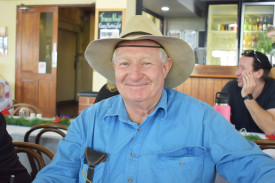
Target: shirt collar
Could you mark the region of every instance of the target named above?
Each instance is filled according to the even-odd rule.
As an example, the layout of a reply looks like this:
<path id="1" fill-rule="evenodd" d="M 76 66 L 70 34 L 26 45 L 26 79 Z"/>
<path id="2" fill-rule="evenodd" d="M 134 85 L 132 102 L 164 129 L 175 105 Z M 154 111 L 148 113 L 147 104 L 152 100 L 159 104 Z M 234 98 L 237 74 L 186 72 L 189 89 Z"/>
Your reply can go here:
<path id="1" fill-rule="evenodd" d="M 112 100 L 112 104 L 109 106 L 108 106 L 109 108 L 106 113 L 104 117 L 105 120 L 107 118 L 105 117 L 118 116 L 120 120 L 124 122 L 128 122 L 129 121 L 129 117 L 123 100 L 121 96 L 122 95 L 118 95 L 115 99 L 116 100 Z M 167 106 L 168 100 L 166 88 L 162 90 L 162 95 L 159 102 L 156 107 L 155 110 L 148 116 L 154 115 L 158 112 L 160 116 L 160 119 L 163 120 L 167 115 Z"/>

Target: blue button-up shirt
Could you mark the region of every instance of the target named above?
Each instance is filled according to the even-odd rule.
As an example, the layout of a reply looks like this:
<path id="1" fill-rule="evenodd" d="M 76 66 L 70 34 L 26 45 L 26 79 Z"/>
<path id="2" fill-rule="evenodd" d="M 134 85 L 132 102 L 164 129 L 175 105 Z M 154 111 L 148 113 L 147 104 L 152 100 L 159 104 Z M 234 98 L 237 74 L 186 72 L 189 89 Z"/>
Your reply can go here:
<path id="1" fill-rule="evenodd" d="M 125 183 L 130 182 L 137 183 L 178 183 L 182 182 L 193 183 L 202 183 L 214 182 L 216 171 L 222 176 L 231 182 L 245 183 L 250 182 L 275 182 L 275 160 L 262 152 L 257 145 L 244 139 L 224 117 L 218 113 L 210 106 L 185 94 L 176 91 L 172 89 L 164 89 L 160 100 L 154 111 L 139 125 L 130 120 L 123 101 L 120 95 L 102 101 L 86 109 L 72 123 L 65 138 L 60 142 L 57 153 L 51 164 L 38 173 L 35 183 L 47 182 L 86 182 L 88 166 L 85 162 L 85 150 L 87 146 L 97 151 L 107 153 L 107 161 L 95 166 L 93 183 Z"/>

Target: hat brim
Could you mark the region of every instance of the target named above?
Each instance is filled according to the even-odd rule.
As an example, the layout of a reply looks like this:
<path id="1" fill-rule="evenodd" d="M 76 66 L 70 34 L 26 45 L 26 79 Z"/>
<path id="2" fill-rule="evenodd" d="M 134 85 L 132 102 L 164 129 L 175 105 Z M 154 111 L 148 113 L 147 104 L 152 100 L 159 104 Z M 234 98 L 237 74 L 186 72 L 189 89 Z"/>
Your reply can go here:
<path id="1" fill-rule="evenodd" d="M 145 36 L 140 36 L 136 38 L 112 38 L 95 40 L 89 44 L 85 52 L 86 59 L 91 67 L 96 71 L 102 75 L 108 80 L 115 83 L 115 74 L 114 69 L 112 63 L 112 58 L 115 47 L 118 43 L 122 41 L 133 40 L 152 40 L 158 43 L 163 46 L 169 58 L 171 58 L 173 65 L 165 79 L 164 88 L 174 88 L 184 82 L 189 77 L 192 72 L 194 68 L 195 60 L 195 56 L 190 46 L 183 40 L 177 38 L 164 36 L 153 36 L 147 35 Z"/>

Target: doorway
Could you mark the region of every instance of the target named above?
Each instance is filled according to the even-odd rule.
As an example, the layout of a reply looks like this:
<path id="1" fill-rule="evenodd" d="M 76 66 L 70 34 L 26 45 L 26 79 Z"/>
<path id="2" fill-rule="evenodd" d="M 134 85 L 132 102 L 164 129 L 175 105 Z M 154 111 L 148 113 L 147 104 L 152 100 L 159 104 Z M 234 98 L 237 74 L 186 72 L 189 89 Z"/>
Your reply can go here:
<path id="1" fill-rule="evenodd" d="M 17 61 L 15 98 L 17 102 L 32 104 L 39 108 L 42 112 L 42 116 L 47 117 L 52 117 L 58 115 L 67 115 L 70 117 L 74 117 L 78 115 L 77 109 L 78 103 L 78 91 L 92 90 L 92 69 L 88 64 L 84 57 L 84 53 L 87 46 L 94 38 L 94 29 L 95 5 L 69 6 L 29 6 L 26 8 L 21 8 L 24 6 L 18 6 L 17 11 L 18 22 L 17 27 Z M 64 107 L 68 108 L 68 106 L 72 106 L 69 111 L 63 111 Z"/>
<path id="2" fill-rule="evenodd" d="M 56 114 L 60 116 L 64 115 L 73 118 L 78 115 L 78 98 L 77 94 L 81 91 L 88 90 L 92 90 L 92 69 L 88 64 L 84 57 L 84 53 L 87 46 L 91 40 L 93 40 L 94 25 L 94 9 L 91 10 L 91 7 L 65 7 L 63 8 L 59 8 L 58 41 L 58 52 L 57 83 L 57 93 Z"/>

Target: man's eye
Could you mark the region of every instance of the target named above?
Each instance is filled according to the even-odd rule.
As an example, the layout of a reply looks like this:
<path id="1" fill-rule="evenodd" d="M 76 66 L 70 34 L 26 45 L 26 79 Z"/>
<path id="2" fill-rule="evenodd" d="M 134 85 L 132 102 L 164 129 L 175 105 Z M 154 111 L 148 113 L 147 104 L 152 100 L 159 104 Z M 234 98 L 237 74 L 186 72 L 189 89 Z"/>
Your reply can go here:
<path id="1" fill-rule="evenodd" d="M 120 65 L 128 65 L 128 63 L 126 62 L 121 62 Z"/>
<path id="2" fill-rule="evenodd" d="M 150 62 L 144 62 L 144 65 L 150 65 L 152 63 Z"/>

